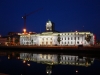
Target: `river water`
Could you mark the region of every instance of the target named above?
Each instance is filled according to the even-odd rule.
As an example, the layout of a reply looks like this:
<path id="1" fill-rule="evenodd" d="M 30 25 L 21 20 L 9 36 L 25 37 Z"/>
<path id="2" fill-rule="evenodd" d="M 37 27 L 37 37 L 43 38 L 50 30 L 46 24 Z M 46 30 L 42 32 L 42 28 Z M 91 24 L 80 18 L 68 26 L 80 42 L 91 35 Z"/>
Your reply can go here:
<path id="1" fill-rule="evenodd" d="M 0 52 L 0 73 L 3 73 L 11 75 L 100 75 L 100 62 L 99 55 L 99 53 L 97 57 L 97 54 L 93 55 L 94 54 L 68 54 L 62 53 L 58 54 L 58 53 L 55 54 L 51 53 L 53 54 L 47 53 L 41 53 L 25 52 L 13 52 L 7 51 L 9 52 L 2 52 L 4 51 Z"/>

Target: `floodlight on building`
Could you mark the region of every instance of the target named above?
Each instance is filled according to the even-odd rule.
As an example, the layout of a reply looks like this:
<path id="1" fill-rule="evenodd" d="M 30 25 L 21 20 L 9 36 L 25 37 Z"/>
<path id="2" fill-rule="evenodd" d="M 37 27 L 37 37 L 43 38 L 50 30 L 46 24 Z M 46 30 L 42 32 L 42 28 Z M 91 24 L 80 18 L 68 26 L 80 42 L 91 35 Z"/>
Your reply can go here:
<path id="1" fill-rule="evenodd" d="M 26 33 L 26 29 L 23 29 L 23 32 Z"/>

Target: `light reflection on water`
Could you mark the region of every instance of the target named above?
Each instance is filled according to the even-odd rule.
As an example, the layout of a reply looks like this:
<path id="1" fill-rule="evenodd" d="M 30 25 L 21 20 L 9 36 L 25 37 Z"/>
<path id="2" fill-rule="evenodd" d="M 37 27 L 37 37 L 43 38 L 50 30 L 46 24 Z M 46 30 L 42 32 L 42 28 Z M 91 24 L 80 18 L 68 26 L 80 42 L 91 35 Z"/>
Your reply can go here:
<path id="1" fill-rule="evenodd" d="M 100 69 L 100 64 L 99 60 L 97 60 L 93 57 L 89 58 L 91 57 L 82 56 L 84 55 L 69 55 L 61 53 L 62 54 L 52 54 L 46 53 L 48 54 L 36 53 L 28 53 L 20 52 L 22 53 L 18 52 L 0 52 L 0 72 L 17 75 L 31 75 L 31 73 L 40 75 L 42 74 L 47 75 L 45 74 L 53 75 L 57 75 L 70 74 L 68 75 L 74 74 L 72 75 L 81 74 L 81 75 L 84 74 L 84 75 L 91 74 L 100 73 L 99 71 Z"/>

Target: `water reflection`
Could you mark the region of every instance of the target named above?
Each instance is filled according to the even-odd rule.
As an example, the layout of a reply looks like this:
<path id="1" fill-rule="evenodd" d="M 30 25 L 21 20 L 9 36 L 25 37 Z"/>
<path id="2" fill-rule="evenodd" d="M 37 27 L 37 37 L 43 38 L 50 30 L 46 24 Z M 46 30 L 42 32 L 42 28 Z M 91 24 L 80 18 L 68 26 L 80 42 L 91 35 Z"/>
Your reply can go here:
<path id="1" fill-rule="evenodd" d="M 91 65 L 92 63 L 93 65 L 94 59 L 95 58 L 81 57 L 81 58 L 78 56 L 67 55 L 63 55 L 59 54 L 60 55 L 54 54 L 41 54 L 27 53 L 20 53 L 20 59 L 24 60 L 23 61 L 24 64 L 26 61 L 33 61 L 39 63 L 51 65 L 59 65 L 57 64 L 66 65 L 71 65 L 82 66 L 86 66 L 87 67 Z"/>
<path id="2" fill-rule="evenodd" d="M 12 61 L 13 59 L 21 62 L 22 63 L 18 66 L 22 66 L 21 65 L 23 66 L 23 72 L 20 72 L 20 75 L 23 74 L 21 75 L 26 75 L 26 73 L 29 74 L 27 73 L 30 67 L 32 67 L 31 70 L 32 70 L 35 71 L 34 65 L 33 67 L 34 62 L 35 63 L 37 63 L 37 64 L 36 66 L 40 64 L 41 64 L 41 66 L 40 65 L 41 69 L 43 68 L 42 66 L 41 68 L 42 64 L 44 66 L 45 64 L 45 74 L 51 75 L 53 74 L 57 74 L 57 73 L 54 72 L 58 72 L 58 73 L 58 75 L 62 75 L 60 74 L 59 73 L 62 69 L 63 71 L 63 73 L 67 73 L 69 72 L 72 73 L 72 72 L 76 74 L 79 74 L 80 72 L 80 70 L 81 68 L 80 69 L 76 67 L 81 67 L 82 67 L 83 70 L 83 67 L 85 68 L 85 69 L 90 67 L 94 65 L 91 64 L 93 64 L 95 59 L 93 58 L 95 57 L 90 57 L 92 58 L 83 55 L 79 56 L 81 55 L 76 55 L 62 54 L 63 53 L 59 54 L 48 54 L 50 53 L 46 54 L 36 53 L 32 53 L 16 52 L 0 52 L 0 56 L 4 56 L 8 59 L 6 60 L 10 60 Z M 65 67 L 69 67 L 66 69 L 65 68 L 65 72 L 64 72 L 64 68 L 62 68 L 62 66 Z M 75 67 L 74 71 L 72 71 L 72 66 L 73 66 Z M 59 69 L 59 71 L 55 71 L 55 69 Z M 60 66 L 60 69 L 55 67 Z M 83 71 L 85 72 L 86 71 L 82 70 Z M 97 68 L 96 71 L 98 70 Z M 70 67 L 71 65 L 71 69 Z M 17 67 L 19 68 L 21 67 Z M 91 72 L 92 74 L 92 71 Z M 34 69 L 34 70 L 33 69 L 34 68 Z"/>

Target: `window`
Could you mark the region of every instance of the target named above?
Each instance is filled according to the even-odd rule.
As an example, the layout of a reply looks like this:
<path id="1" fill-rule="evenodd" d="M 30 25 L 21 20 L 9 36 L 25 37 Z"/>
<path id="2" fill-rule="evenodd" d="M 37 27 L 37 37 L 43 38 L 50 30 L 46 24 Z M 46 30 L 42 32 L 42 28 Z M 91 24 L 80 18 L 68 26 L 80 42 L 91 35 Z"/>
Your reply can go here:
<path id="1" fill-rule="evenodd" d="M 46 59 L 48 59 L 48 56 L 46 54 Z"/>
<path id="2" fill-rule="evenodd" d="M 52 55 L 51 58 L 52 60 Z"/>
<path id="3" fill-rule="evenodd" d="M 63 60 L 63 57 L 62 58 Z"/>
<path id="4" fill-rule="evenodd" d="M 71 39 L 72 41 L 72 36 Z"/>
<path id="5" fill-rule="evenodd" d="M 52 38 L 51 39 L 52 41 Z"/>
<path id="6" fill-rule="evenodd" d="M 63 41 L 63 38 L 62 39 Z"/>
<path id="7" fill-rule="evenodd" d="M 78 34 L 79 36 L 79 33 Z"/>
<path id="8" fill-rule="evenodd" d="M 69 42 L 68 43 L 69 45 Z"/>
<path id="9" fill-rule="evenodd" d="M 65 39 L 66 41 L 66 36 Z"/>
<path id="10" fill-rule="evenodd" d="M 41 39 L 44 40 L 44 38 Z"/>
<path id="11" fill-rule="evenodd" d="M 65 59 L 66 61 L 66 56 Z"/>
<path id="12" fill-rule="evenodd" d="M 69 36 L 68 39 L 69 41 Z"/>
<path id="13" fill-rule="evenodd" d="M 65 43 L 66 45 L 66 42 Z"/>
<path id="14" fill-rule="evenodd" d="M 76 40 L 76 36 L 74 39 Z"/>
<path id="15" fill-rule="evenodd" d="M 72 45 L 72 42 L 71 43 Z"/>
<path id="16" fill-rule="evenodd" d="M 44 58 L 44 56 L 42 54 L 42 58 Z"/>
<path id="17" fill-rule="evenodd" d="M 79 44 L 79 42 L 76 43 Z"/>
<path id="18" fill-rule="evenodd" d="M 79 41 L 79 36 L 78 39 Z"/>
<path id="19" fill-rule="evenodd" d="M 47 38 L 46 38 L 47 40 L 49 39 Z"/>

